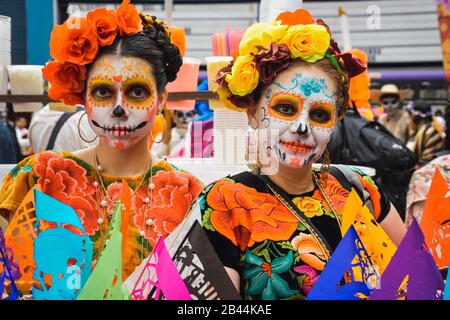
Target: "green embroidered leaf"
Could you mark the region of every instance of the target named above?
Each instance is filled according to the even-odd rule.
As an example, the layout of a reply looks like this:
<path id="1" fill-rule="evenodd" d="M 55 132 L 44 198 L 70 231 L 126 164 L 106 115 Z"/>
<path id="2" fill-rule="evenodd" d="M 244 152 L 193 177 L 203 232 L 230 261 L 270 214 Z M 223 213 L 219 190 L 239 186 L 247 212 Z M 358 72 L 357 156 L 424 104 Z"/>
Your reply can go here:
<path id="1" fill-rule="evenodd" d="M 306 227 L 300 222 L 299 221 L 297 228 L 297 230 L 301 231 L 305 231 L 306 229 Z"/>
<path id="2" fill-rule="evenodd" d="M 324 210 L 324 214 L 334 219 L 335 219 L 335 218 L 334 214 L 330 211 Z"/>
<path id="3" fill-rule="evenodd" d="M 363 175 L 363 178 L 366 182 L 370 184 L 378 190 L 378 188 L 374 181 L 373 180 L 370 176 L 365 175 L 364 177 Z"/>
<path id="4" fill-rule="evenodd" d="M 284 242 L 276 243 L 283 249 L 288 249 L 294 251 L 295 251 L 295 249 L 289 241 L 282 241 Z"/>
<path id="5" fill-rule="evenodd" d="M 211 225 L 210 220 L 210 216 L 213 210 L 214 209 L 208 208 L 205 212 L 205 213 L 202 218 L 202 223 L 204 227 L 208 230 L 212 231 L 216 231 L 214 227 Z"/>
<path id="6" fill-rule="evenodd" d="M 268 263 L 271 263 L 271 260 L 269 252 L 267 248 L 264 249 L 259 252 L 258 256 L 263 256 Z"/>
<path id="7" fill-rule="evenodd" d="M 263 242 L 258 246 L 251 250 L 253 253 L 258 255 L 261 249 L 265 248 L 268 244 L 268 241 L 267 240 L 263 240 L 265 241 Z"/>
<path id="8" fill-rule="evenodd" d="M 294 260 L 294 264 L 296 264 L 300 262 L 301 258 L 300 259 L 300 254 L 299 254 L 295 256 Z"/>
<path id="9" fill-rule="evenodd" d="M 305 274 L 302 275 L 297 277 L 296 278 L 296 279 L 298 283 L 300 288 L 304 287 L 303 286 L 304 279 L 305 279 L 307 275 Z"/>

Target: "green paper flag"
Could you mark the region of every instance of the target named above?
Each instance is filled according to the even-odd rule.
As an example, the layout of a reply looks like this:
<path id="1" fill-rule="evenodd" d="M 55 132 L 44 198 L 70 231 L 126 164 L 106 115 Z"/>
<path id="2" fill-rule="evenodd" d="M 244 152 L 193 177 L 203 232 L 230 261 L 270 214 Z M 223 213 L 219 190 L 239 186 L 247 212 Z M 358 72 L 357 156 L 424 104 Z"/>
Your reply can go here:
<path id="1" fill-rule="evenodd" d="M 108 233 L 105 243 L 105 247 L 99 257 L 95 267 L 91 275 L 83 289 L 76 300 L 129 300 L 130 296 L 127 290 L 122 284 L 122 233 L 120 232 L 121 220 L 121 201 L 118 201 Z"/>

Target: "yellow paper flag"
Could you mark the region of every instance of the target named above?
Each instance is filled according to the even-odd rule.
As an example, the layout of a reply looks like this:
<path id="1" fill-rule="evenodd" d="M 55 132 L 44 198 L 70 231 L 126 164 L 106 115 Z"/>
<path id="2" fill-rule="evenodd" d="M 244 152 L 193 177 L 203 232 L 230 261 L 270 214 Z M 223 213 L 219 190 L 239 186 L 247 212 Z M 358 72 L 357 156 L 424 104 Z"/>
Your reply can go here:
<path id="1" fill-rule="evenodd" d="M 346 233 L 349 227 L 353 224 L 373 264 L 378 266 L 380 274 L 384 271 L 395 252 L 397 248 L 390 238 L 376 221 L 368 208 L 363 203 L 356 192 L 353 189 L 348 198 L 344 207 L 342 225 L 342 236 Z"/>

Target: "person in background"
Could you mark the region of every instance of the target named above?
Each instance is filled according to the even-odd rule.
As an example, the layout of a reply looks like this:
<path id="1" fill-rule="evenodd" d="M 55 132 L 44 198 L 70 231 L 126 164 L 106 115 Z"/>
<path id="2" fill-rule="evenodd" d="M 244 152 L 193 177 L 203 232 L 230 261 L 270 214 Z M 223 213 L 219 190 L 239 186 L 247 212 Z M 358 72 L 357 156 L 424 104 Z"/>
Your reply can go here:
<path id="1" fill-rule="evenodd" d="M 52 110 L 48 104 L 43 108 L 33 114 L 29 129 L 29 136 L 33 152 L 37 153 L 48 150 L 53 150 L 58 152 L 65 151 L 71 152 L 88 147 L 93 146 L 95 142 L 89 142 L 89 138 L 94 138 L 95 134 L 89 125 L 89 122 L 85 119 L 80 119 L 83 114 L 81 107 L 75 113 L 68 113 Z M 84 139 L 81 138 L 79 131 Z"/>
<path id="2" fill-rule="evenodd" d="M 435 158 L 437 153 L 445 149 L 445 133 L 442 127 L 432 115 L 431 106 L 426 101 L 418 101 L 414 103 L 412 111 L 412 120 L 410 124 L 410 133 L 411 137 L 407 143 L 407 147 L 416 154 L 418 161 L 418 167 L 421 167 Z"/>
<path id="3" fill-rule="evenodd" d="M 372 90 L 371 97 L 373 103 L 378 104 L 384 109 L 384 113 L 378 119 L 379 123 L 386 127 L 391 133 L 405 143 L 409 140 L 410 136 L 409 130 L 410 116 L 408 112 L 402 108 L 402 102 L 407 98 L 412 96 L 412 90 L 399 90 L 395 84 L 386 84 L 379 90 Z"/>
<path id="4" fill-rule="evenodd" d="M 30 144 L 29 135 L 29 131 L 27 127 L 27 121 L 25 117 L 20 116 L 16 118 L 15 123 L 15 131 L 18 143 L 20 147 L 20 151 L 21 153 L 24 157 L 29 155 L 32 153 L 32 149 Z"/>
<path id="5" fill-rule="evenodd" d="M 6 110 L 0 110 L 0 164 L 15 164 L 19 161 L 18 157 L 19 153 L 19 146 L 16 138 L 13 131 L 8 124 L 6 114 Z"/>

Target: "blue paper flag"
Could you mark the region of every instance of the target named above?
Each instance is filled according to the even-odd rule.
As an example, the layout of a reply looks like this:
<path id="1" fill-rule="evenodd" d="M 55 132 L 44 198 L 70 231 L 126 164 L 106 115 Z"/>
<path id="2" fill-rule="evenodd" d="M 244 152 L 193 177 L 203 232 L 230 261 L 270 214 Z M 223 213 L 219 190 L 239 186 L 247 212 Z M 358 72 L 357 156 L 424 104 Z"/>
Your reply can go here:
<path id="1" fill-rule="evenodd" d="M 38 236 L 34 242 L 34 258 L 36 263 L 36 267 L 33 278 L 39 282 L 40 288 L 33 286 L 32 294 L 34 299 L 43 300 L 73 300 L 77 297 L 90 275 L 91 271 L 93 252 L 93 244 L 87 235 L 76 212 L 70 207 L 35 189 L 36 223 L 38 231 L 42 221 L 49 223 L 56 223 L 56 228 L 52 228 L 38 232 Z M 67 226 L 76 227 L 82 235 L 73 232 L 66 228 Z"/>
<path id="2" fill-rule="evenodd" d="M 16 300 L 18 296 L 18 291 L 15 282 L 20 276 L 20 272 L 19 267 L 14 261 L 14 256 L 11 249 L 5 245 L 5 240 L 3 232 L 0 227 L 0 300 Z M 9 280 L 9 295 L 5 291 L 5 282 Z"/>
<path id="3" fill-rule="evenodd" d="M 358 300 L 369 296 L 373 285 L 380 278 L 377 270 L 372 263 L 366 251 L 353 226 L 350 227 L 336 249 L 308 295 L 306 300 Z M 346 284 L 341 284 L 343 278 L 346 273 L 351 277 L 351 282 Z"/>
<path id="4" fill-rule="evenodd" d="M 390 262 L 382 275 L 379 288 L 373 290 L 370 300 L 395 300 L 399 299 L 414 300 L 441 300 L 444 289 L 444 283 L 439 270 L 431 254 L 425 245 L 424 236 L 416 220 L 414 220 Z"/>

